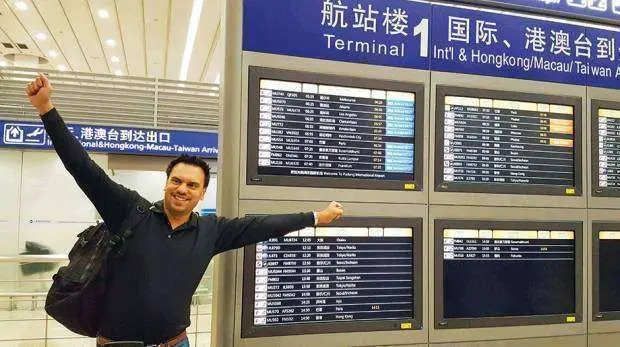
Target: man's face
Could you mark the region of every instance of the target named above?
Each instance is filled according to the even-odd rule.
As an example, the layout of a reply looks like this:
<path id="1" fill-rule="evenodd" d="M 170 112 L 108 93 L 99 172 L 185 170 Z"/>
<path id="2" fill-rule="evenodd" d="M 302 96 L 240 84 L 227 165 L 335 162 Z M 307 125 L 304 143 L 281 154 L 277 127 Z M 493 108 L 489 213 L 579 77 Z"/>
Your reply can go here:
<path id="1" fill-rule="evenodd" d="M 206 188 L 204 184 L 206 180 L 203 171 L 200 167 L 183 163 L 180 163 L 174 166 L 166 182 L 164 200 L 164 204 L 167 211 L 174 214 L 181 215 L 190 213 L 204 196 Z"/>

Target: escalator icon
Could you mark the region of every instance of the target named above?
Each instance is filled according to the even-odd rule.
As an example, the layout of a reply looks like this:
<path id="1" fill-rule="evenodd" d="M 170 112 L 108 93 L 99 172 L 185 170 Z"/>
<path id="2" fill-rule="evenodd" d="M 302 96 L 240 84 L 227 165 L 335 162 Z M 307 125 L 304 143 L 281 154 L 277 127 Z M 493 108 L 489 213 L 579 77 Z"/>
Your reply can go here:
<path id="1" fill-rule="evenodd" d="M 5 144 L 22 145 L 27 145 L 42 146 L 45 144 L 46 136 L 43 125 L 10 123 L 9 123 L 5 123 L 3 131 L 3 141 Z"/>
<path id="2" fill-rule="evenodd" d="M 4 143 L 23 143 L 24 139 L 24 133 L 23 129 L 19 126 L 15 125 L 6 124 L 4 130 Z"/>

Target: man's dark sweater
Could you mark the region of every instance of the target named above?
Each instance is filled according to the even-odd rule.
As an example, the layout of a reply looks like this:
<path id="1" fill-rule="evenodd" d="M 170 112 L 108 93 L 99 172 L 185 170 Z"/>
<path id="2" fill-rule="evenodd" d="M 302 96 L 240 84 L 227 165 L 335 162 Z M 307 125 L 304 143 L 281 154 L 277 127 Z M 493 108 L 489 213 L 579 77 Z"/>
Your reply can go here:
<path id="1" fill-rule="evenodd" d="M 173 230 L 164 214 L 162 201 L 153 204 L 128 241 L 124 256 L 113 263 L 106 295 L 106 302 L 100 326 L 100 335 L 113 340 L 140 340 L 148 344 L 161 343 L 177 335 L 189 326 L 190 307 L 191 299 L 212 257 L 218 253 L 279 236 L 314 224 L 313 212 L 305 213 L 229 219 L 220 217 L 192 214 L 188 222 Z M 101 215 L 110 230 L 116 231 L 139 199 L 144 200 L 139 194 L 112 181 L 102 169 L 88 157 L 87 153 L 67 128 L 55 108 L 42 117 L 46 129 L 62 162 Z"/>

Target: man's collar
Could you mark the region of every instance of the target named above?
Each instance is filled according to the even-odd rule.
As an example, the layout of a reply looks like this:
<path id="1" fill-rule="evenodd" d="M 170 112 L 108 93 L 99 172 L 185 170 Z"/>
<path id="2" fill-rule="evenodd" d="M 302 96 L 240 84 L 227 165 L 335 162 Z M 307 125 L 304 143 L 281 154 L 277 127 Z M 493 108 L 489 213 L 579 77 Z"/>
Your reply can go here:
<path id="1" fill-rule="evenodd" d="M 198 226 L 198 215 L 196 212 L 192 212 L 189 219 L 179 230 L 196 227 Z M 163 199 L 152 204 L 150 208 L 151 211 L 162 214 L 165 216 L 165 213 L 163 205 Z"/>

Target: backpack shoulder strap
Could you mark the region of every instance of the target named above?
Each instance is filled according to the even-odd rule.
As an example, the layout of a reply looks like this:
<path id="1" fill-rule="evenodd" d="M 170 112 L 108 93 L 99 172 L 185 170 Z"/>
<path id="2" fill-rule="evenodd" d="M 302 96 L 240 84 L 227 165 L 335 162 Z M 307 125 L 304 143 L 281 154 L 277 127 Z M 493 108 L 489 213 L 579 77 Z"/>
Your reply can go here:
<path id="1" fill-rule="evenodd" d="M 111 234 L 109 241 L 109 247 L 116 250 L 116 257 L 120 257 L 123 255 L 125 248 L 125 241 L 133 235 L 134 230 L 147 214 L 149 210 L 150 204 L 147 200 L 139 196 L 134 203 L 129 213 L 120 226 L 117 232 Z"/>
<path id="2" fill-rule="evenodd" d="M 139 224 L 146 215 L 149 210 L 150 204 L 147 200 L 141 197 L 138 197 L 135 202 L 126 218 L 122 222 L 118 231 L 121 236 L 125 238 L 129 237 L 133 233 L 133 229 Z"/>

